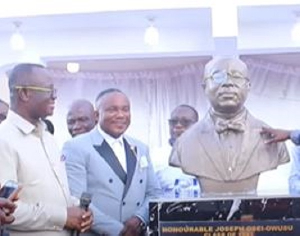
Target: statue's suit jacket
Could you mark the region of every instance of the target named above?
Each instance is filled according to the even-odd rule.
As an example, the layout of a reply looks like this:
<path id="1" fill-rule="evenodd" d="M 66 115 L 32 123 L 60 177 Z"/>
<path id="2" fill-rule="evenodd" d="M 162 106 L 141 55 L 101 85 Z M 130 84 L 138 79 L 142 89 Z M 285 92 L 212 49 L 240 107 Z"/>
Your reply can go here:
<path id="1" fill-rule="evenodd" d="M 220 140 L 219 135 L 215 130 L 214 124 L 209 114 L 208 114 L 200 121 L 186 131 L 177 141 L 169 159 L 170 165 L 181 167 L 184 172 L 198 177 L 202 189 L 204 193 L 212 192 L 218 193 L 239 192 L 251 192 L 256 190 L 258 179 L 260 173 L 269 170 L 274 169 L 279 165 L 289 161 L 289 155 L 284 143 L 272 144 L 265 144 L 265 140 L 260 133 L 262 126 L 267 126 L 265 123 L 255 118 L 247 111 L 247 117 L 245 123 L 245 130 L 243 136 L 241 151 L 235 154 L 236 158 L 235 168 L 229 168 Z"/>
<path id="2" fill-rule="evenodd" d="M 127 164 L 127 176 L 113 151 L 104 139 L 96 127 L 91 132 L 79 136 L 65 143 L 63 150 L 63 154 L 66 159 L 67 174 L 71 192 L 74 195 L 79 197 L 85 191 L 93 194 L 91 208 L 94 215 L 94 221 L 92 229 L 87 235 L 118 235 L 123 227 L 123 223 L 129 218 L 136 215 L 142 218 L 147 223 L 149 218 L 148 213 L 149 209 L 148 205 L 149 199 L 155 198 L 161 196 L 161 190 L 153 170 L 152 164 L 148 154 L 148 150 L 147 146 L 140 142 L 127 136 L 123 139 L 125 148 Z"/>

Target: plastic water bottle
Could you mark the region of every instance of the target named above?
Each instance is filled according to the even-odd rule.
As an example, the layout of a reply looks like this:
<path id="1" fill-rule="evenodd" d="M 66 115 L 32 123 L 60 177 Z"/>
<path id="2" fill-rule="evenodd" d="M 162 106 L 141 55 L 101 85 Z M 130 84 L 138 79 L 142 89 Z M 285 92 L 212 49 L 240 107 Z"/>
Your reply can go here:
<path id="1" fill-rule="evenodd" d="M 199 198 L 200 194 L 200 190 L 198 184 L 198 182 L 196 178 L 193 179 L 192 193 L 192 197 L 195 198 Z"/>
<path id="2" fill-rule="evenodd" d="M 174 190 L 175 198 L 179 199 L 177 198 L 181 198 L 181 189 L 179 185 L 179 179 L 175 179 L 174 188 Z"/>

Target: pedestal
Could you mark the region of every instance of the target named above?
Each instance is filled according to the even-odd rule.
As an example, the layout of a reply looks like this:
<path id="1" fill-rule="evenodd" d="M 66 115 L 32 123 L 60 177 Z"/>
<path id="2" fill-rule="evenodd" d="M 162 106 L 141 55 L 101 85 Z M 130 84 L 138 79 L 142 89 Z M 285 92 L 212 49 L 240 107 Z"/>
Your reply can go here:
<path id="1" fill-rule="evenodd" d="M 236 197 L 232 198 L 228 197 L 224 198 L 205 198 L 194 200 L 159 200 L 150 202 L 150 235 L 155 236 L 159 235 L 168 236 L 176 235 L 177 236 L 183 235 L 214 236 L 258 236 L 289 235 L 300 236 L 300 197 L 278 196 L 267 197 Z"/>

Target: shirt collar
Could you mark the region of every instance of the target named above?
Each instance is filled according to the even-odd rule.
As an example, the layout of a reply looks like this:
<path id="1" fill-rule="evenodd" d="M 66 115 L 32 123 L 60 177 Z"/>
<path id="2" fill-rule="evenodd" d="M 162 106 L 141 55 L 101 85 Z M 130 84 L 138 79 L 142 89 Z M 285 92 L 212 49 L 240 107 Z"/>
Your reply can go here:
<path id="1" fill-rule="evenodd" d="M 122 135 L 119 137 L 117 139 L 108 134 L 104 131 L 101 128 L 99 124 L 98 127 L 97 125 L 98 130 L 106 142 L 111 146 L 116 142 L 119 142 L 122 146 L 124 145 L 123 140 L 123 135 Z"/>
<path id="2" fill-rule="evenodd" d="M 37 126 L 35 126 L 18 114 L 11 110 L 9 110 L 7 118 L 16 126 L 25 134 L 29 134 L 37 130 L 41 132 L 41 131 L 46 129 L 46 125 L 41 121 L 38 122 Z"/>

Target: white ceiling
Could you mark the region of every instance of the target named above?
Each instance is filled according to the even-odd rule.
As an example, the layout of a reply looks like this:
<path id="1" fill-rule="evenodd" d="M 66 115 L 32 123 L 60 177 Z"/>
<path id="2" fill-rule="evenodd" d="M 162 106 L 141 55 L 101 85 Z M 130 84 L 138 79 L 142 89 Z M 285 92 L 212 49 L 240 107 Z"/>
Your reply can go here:
<path id="1" fill-rule="evenodd" d="M 29 49 L 40 56 L 50 66 L 54 68 L 64 68 L 68 61 L 80 61 L 82 70 L 126 70 L 168 67 L 196 62 L 200 60 L 207 61 L 214 53 L 214 39 L 211 35 L 212 21 L 212 11 L 210 7 L 198 4 L 197 6 L 193 6 L 190 1 L 185 0 L 188 4 L 184 7 L 167 7 L 160 9 L 140 10 L 96 11 L 88 13 L 58 14 L 31 16 L 0 17 L 0 50 L 3 58 L 0 64 L 10 63 L 20 56 L 14 52 L 9 51 L 8 41 L 13 29 L 13 21 L 22 21 L 21 30 L 25 37 Z M 300 44 L 291 42 L 289 38 L 289 32 L 295 20 L 295 12 L 300 12 L 300 0 L 298 4 L 282 5 L 268 5 L 262 6 L 250 5 L 238 7 L 238 19 L 239 35 L 236 39 L 236 46 L 241 54 L 276 62 L 298 66 L 300 61 Z M 142 44 L 143 31 L 148 24 L 147 18 L 155 17 L 155 24 L 161 32 L 161 43 L 158 47 L 151 49 Z M 224 48 L 232 46 L 224 42 Z"/>
<path id="2" fill-rule="evenodd" d="M 122 71 L 132 71 L 137 70 L 137 71 L 157 69 L 162 69 L 169 68 L 191 64 L 201 62 L 208 62 L 211 57 L 176 57 L 154 58 L 140 58 L 122 59 L 90 60 L 76 60 L 80 65 L 81 71 L 113 71 L 117 72 Z M 48 61 L 47 66 L 54 69 L 59 69 L 64 70 L 66 69 L 66 65 L 68 61 Z"/>
<path id="3" fill-rule="evenodd" d="M 140 10 L 122 11 L 97 12 L 76 14 L 67 14 L 47 15 L 27 17 L 16 17 L 0 18 L 0 32 L 13 32 L 13 22 L 18 21 L 22 21 L 22 31 L 27 32 L 35 31 L 70 30 L 104 28 L 126 28 L 145 27 L 147 24 L 147 18 L 152 17 L 156 18 L 155 25 L 159 27 L 205 27 L 210 26 L 211 22 L 211 8 L 193 8 L 171 9 Z M 286 23 L 291 23 L 295 21 L 295 12 L 300 14 L 300 0 L 298 5 L 286 5 L 264 6 L 242 6 L 238 7 L 238 23 L 241 28 L 245 24 L 263 24 Z"/>

